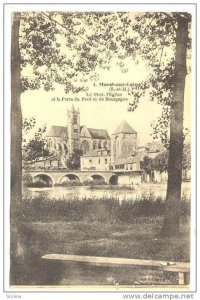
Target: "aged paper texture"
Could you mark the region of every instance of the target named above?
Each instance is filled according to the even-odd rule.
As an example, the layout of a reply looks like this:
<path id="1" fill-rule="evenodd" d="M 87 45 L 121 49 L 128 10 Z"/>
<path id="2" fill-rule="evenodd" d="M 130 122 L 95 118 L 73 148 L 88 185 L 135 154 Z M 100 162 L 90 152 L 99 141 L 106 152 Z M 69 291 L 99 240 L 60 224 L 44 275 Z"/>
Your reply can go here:
<path id="1" fill-rule="evenodd" d="M 194 286 L 195 268 L 191 268 L 191 243 L 195 237 L 190 234 L 194 221 L 191 214 L 191 200 L 195 202 L 195 198 L 191 162 L 191 152 L 194 146 L 192 126 L 193 62 L 192 41 L 194 27 L 191 8 L 181 13 L 178 9 L 162 11 L 123 9 L 93 9 L 48 8 L 43 7 L 39 9 L 15 9 L 10 12 L 11 42 L 11 96 L 10 127 L 11 137 L 10 240 L 10 262 L 9 285 L 13 290 L 36 291 L 44 290 L 70 291 L 190 291 Z"/>

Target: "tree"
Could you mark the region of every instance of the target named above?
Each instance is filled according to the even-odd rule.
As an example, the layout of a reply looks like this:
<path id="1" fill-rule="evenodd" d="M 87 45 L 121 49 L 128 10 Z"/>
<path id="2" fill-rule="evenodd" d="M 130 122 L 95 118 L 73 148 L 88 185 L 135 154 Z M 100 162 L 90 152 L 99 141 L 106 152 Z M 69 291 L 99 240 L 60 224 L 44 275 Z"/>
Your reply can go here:
<path id="1" fill-rule="evenodd" d="M 77 72 L 81 70 L 84 66 L 80 67 L 80 58 L 73 63 L 73 57 L 69 57 L 60 51 L 59 44 L 56 38 L 60 32 L 55 23 L 48 18 L 42 13 L 14 13 L 12 21 L 11 54 L 11 193 L 10 216 L 11 224 L 10 247 L 10 280 L 12 284 L 16 284 L 19 276 L 19 272 L 25 267 L 26 256 L 25 245 L 26 241 L 22 234 L 23 230 L 23 221 L 21 215 L 22 191 L 22 118 L 20 98 L 22 93 L 28 89 L 37 89 L 42 87 L 47 91 L 51 90 L 58 83 L 64 85 L 66 93 L 69 91 L 78 92 L 84 88 L 80 86 L 75 86 L 71 84 L 70 79 L 76 76 Z M 70 35 L 68 31 L 68 40 L 66 37 L 66 42 L 70 43 Z M 91 62 L 89 65 L 90 70 L 95 67 Z M 26 71 L 27 67 L 29 67 L 28 76 Z"/>
<path id="2" fill-rule="evenodd" d="M 17 278 L 17 271 L 19 264 L 23 262 L 24 256 L 24 252 L 23 241 L 21 231 L 21 225 L 19 221 L 21 217 L 22 185 L 22 154 L 21 150 L 22 132 L 22 118 L 20 100 L 21 91 L 20 70 L 20 60 L 19 39 L 20 13 L 15 13 L 13 16 L 12 32 L 11 53 L 11 193 L 10 216 L 10 260 L 10 279 L 11 283 L 16 282 Z"/>
<path id="3" fill-rule="evenodd" d="M 44 137 L 44 133 L 46 132 L 46 128 L 45 125 L 42 129 L 42 127 L 38 128 L 33 137 L 28 139 L 28 141 L 26 136 L 35 125 L 35 118 L 31 118 L 30 120 L 25 119 L 23 122 L 22 127 L 23 131 L 22 152 L 22 158 L 23 164 L 25 167 L 26 163 L 29 163 L 35 161 L 39 159 L 46 159 L 52 157 L 53 153 L 49 149 L 47 140 Z"/>
<path id="4" fill-rule="evenodd" d="M 167 172 L 168 168 L 168 151 L 163 151 L 154 158 L 154 170 L 160 173 L 161 177 L 161 182 L 162 180 L 162 174 L 163 172 Z"/>
<path id="5" fill-rule="evenodd" d="M 183 167 L 182 165 L 183 171 L 183 179 L 188 179 L 188 171 L 192 170 L 191 169 L 191 147 L 190 143 L 186 143 L 184 146 L 183 151 Z"/>
<path id="6" fill-rule="evenodd" d="M 160 173 L 162 177 L 162 173 L 167 171 L 168 167 L 168 151 L 163 151 L 153 158 L 152 158 L 147 155 L 143 158 L 143 161 L 141 161 L 141 168 L 145 170 L 145 171 L 150 177 L 150 181 L 154 181 L 154 171 L 156 171 Z"/>
<path id="7" fill-rule="evenodd" d="M 180 203 L 181 197 L 182 166 L 183 140 L 184 137 L 183 130 L 184 93 L 185 87 L 185 77 L 190 68 L 186 66 L 187 56 L 187 51 L 190 47 L 189 27 L 191 22 L 191 16 L 187 13 L 170 13 L 146 13 L 133 16 L 128 13 L 91 13 L 85 14 L 82 18 L 83 23 L 97 29 L 96 33 L 87 35 L 87 31 L 83 29 L 83 35 L 87 42 L 85 46 L 85 52 L 89 53 L 94 52 L 93 58 L 98 61 L 100 66 L 108 69 L 113 57 L 117 58 L 123 72 L 127 71 L 126 65 L 122 62 L 126 57 L 130 57 L 138 62 L 141 58 L 146 61 L 149 69 L 149 74 L 148 78 L 139 84 L 129 93 L 133 100 L 130 103 L 130 111 L 135 110 L 140 99 L 147 90 L 151 99 L 155 100 L 163 106 L 163 113 L 161 118 L 154 128 L 157 133 L 162 132 L 161 139 L 169 148 L 168 171 L 168 180 L 167 187 L 165 220 L 162 232 L 165 236 L 170 236 L 179 234 Z M 168 125 L 170 128 L 170 138 L 169 143 L 167 143 Z M 68 20 L 64 17 L 63 22 Z"/>
<path id="8" fill-rule="evenodd" d="M 79 80 L 79 76 L 90 76 L 94 80 L 98 80 L 98 76 L 94 75 L 97 66 L 108 70 L 113 59 L 117 59 L 122 72 L 126 72 L 127 68 L 124 62 L 128 56 L 137 61 L 141 58 L 146 61 L 149 69 L 149 78 L 137 85 L 129 93 L 133 100 L 130 103 L 129 111 L 134 110 L 145 91 L 149 90 L 150 97 L 163 105 L 167 115 L 161 123 L 161 127 L 170 121 L 170 136 L 167 197 L 167 208 L 163 232 L 167 235 L 177 234 L 179 230 L 180 200 L 181 186 L 183 140 L 183 106 L 186 69 L 186 54 L 188 43 L 188 23 L 190 23 L 190 16 L 185 13 L 147 13 L 135 15 L 128 13 L 104 13 L 100 12 L 92 13 L 61 13 L 29 12 L 31 13 L 13 13 L 11 52 L 11 166 L 11 254 L 15 262 L 19 261 L 16 254 L 21 255 L 22 251 L 16 250 L 24 248 L 20 245 L 20 235 L 13 233 L 19 231 L 20 209 L 22 198 L 21 188 L 22 158 L 21 150 L 22 132 L 22 122 L 20 100 L 20 96 L 25 90 L 43 88 L 47 91 L 52 90 L 57 83 L 64 86 L 66 93 L 70 91 L 76 93 L 85 89 L 86 79 L 83 85 Z M 64 44 L 58 38 L 62 33 Z M 29 66 L 28 76 L 26 70 Z M 165 135 L 167 130 L 163 130 Z M 64 47 L 65 51 L 60 50 Z M 73 48 L 72 52 L 68 51 Z"/>
<path id="9" fill-rule="evenodd" d="M 70 157 L 67 162 L 67 167 L 71 170 L 78 170 L 80 167 L 80 156 L 84 155 L 83 154 L 83 151 L 78 149 L 75 149 Z"/>
<path id="10" fill-rule="evenodd" d="M 185 81 L 186 73 L 186 58 L 188 38 L 188 27 L 189 17 L 184 15 L 182 16 L 177 16 L 176 43 L 175 61 L 174 74 L 174 82 L 172 87 L 173 95 L 173 101 L 171 105 L 170 133 L 169 155 L 168 164 L 168 180 L 166 202 L 167 203 L 166 207 L 165 221 L 163 229 L 163 234 L 172 236 L 173 235 L 179 235 L 180 204 L 181 198 L 182 167 L 183 145 L 183 122 L 184 100 Z"/>
<path id="11" fill-rule="evenodd" d="M 141 161 L 141 168 L 145 170 L 145 171 L 149 176 L 151 183 L 154 179 L 154 173 L 153 171 L 155 170 L 154 165 L 154 160 L 151 158 L 147 156 L 146 155 L 143 159 L 143 161 Z"/>
<path id="12" fill-rule="evenodd" d="M 168 179 L 166 201 L 166 209 L 164 225 L 162 231 L 163 235 L 170 236 L 179 234 L 180 205 L 181 195 L 182 167 L 183 141 L 183 121 L 184 101 L 185 79 L 187 70 L 186 66 L 187 52 L 190 43 L 189 34 L 189 24 L 191 20 L 191 16 L 186 13 L 152 13 L 148 13 L 143 15 L 140 15 L 135 18 L 138 22 L 131 27 L 138 33 L 138 37 L 132 38 L 125 36 L 120 40 L 126 50 L 126 54 L 135 56 L 140 54 L 148 63 L 149 67 L 153 71 L 147 81 L 140 84 L 131 92 L 134 98 L 131 104 L 130 110 L 134 110 L 137 106 L 138 102 L 145 90 L 149 90 L 152 100 L 156 100 L 163 105 L 164 109 L 163 117 L 156 126 L 164 135 L 163 142 L 167 141 L 166 140 L 168 123 L 170 123 L 169 160 L 168 161 Z M 168 59 L 163 59 L 169 50 L 171 50 Z M 127 17 L 124 22 L 126 24 L 130 23 Z"/>

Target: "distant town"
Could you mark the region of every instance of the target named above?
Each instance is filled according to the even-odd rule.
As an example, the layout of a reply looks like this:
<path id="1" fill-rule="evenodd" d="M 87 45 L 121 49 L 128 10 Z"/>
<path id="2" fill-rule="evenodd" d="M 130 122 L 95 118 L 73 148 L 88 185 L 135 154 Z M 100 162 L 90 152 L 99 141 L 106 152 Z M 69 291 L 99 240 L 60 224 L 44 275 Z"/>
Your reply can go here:
<path id="1" fill-rule="evenodd" d="M 51 126 L 46 133 L 47 145 L 52 154 L 51 157 L 38 159 L 29 165 L 31 169 L 40 170 L 70 170 L 87 173 L 99 173 L 99 178 L 96 174 L 95 178 L 104 179 L 106 178 L 101 176 L 101 172 L 111 172 L 118 175 L 114 177 L 107 183 L 124 184 L 139 184 L 142 182 L 162 182 L 167 180 L 167 171 L 165 166 L 159 169 L 151 169 L 150 164 L 152 160 L 158 157 L 158 163 L 163 163 L 163 152 L 166 157 L 166 150 L 162 144 L 158 142 L 149 143 L 144 146 L 138 146 L 138 134 L 124 119 L 110 136 L 106 130 L 102 128 L 89 128 L 85 125 L 80 125 L 80 110 L 73 105 L 67 111 L 67 126 Z M 75 152 L 78 157 L 79 161 L 78 167 L 69 164 L 70 158 L 71 160 Z M 187 173 L 186 180 L 191 176 Z M 145 159 L 147 164 L 145 167 Z"/>

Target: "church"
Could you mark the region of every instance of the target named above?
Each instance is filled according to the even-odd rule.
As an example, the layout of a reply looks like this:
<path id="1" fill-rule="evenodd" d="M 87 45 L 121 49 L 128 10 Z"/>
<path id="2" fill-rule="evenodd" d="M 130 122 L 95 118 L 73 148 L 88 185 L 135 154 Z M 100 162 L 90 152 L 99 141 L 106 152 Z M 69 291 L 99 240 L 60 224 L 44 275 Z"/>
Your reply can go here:
<path id="1" fill-rule="evenodd" d="M 51 167 L 67 168 L 67 161 L 75 150 L 81 150 L 82 154 L 80 158 L 81 171 L 92 171 L 90 170 L 99 171 L 140 171 L 140 160 L 137 153 L 137 133 L 125 120 L 120 124 L 112 134 L 110 137 L 106 129 L 93 128 L 89 128 L 85 125 L 80 125 L 80 111 L 73 106 L 67 110 L 67 126 L 53 126 L 47 131 L 46 138 L 48 142 L 48 146 L 55 155 L 51 163 Z"/>

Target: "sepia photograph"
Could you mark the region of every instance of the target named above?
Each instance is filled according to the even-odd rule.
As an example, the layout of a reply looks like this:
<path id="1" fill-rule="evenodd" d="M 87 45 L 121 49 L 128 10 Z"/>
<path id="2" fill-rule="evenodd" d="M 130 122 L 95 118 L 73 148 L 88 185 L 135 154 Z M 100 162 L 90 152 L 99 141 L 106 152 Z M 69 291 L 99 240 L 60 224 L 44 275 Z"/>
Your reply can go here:
<path id="1" fill-rule="evenodd" d="M 32 291 L 45 289 L 91 291 L 150 290 L 190 291 L 195 277 L 195 268 L 191 269 L 191 246 L 195 241 L 193 211 L 196 199 L 194 190 L 195 171 L 192 167 L 194 139 L 194 117 L 191 110 L 194 105 L 193 41 L 195 22 L 190 9 L 178 7 L 170 10 L 154 10 L 144 6 L 142 10 L 114 8 L 89 9 L 87 5 L 82 9 L 43 7 L 39 9 L 29 8 L 24 5 L 24 10 L 16 7 L 10 10 L 10 96 L 10 174 L 9 231 L 9 286 L 14 291 L 28 289 Z"/>

